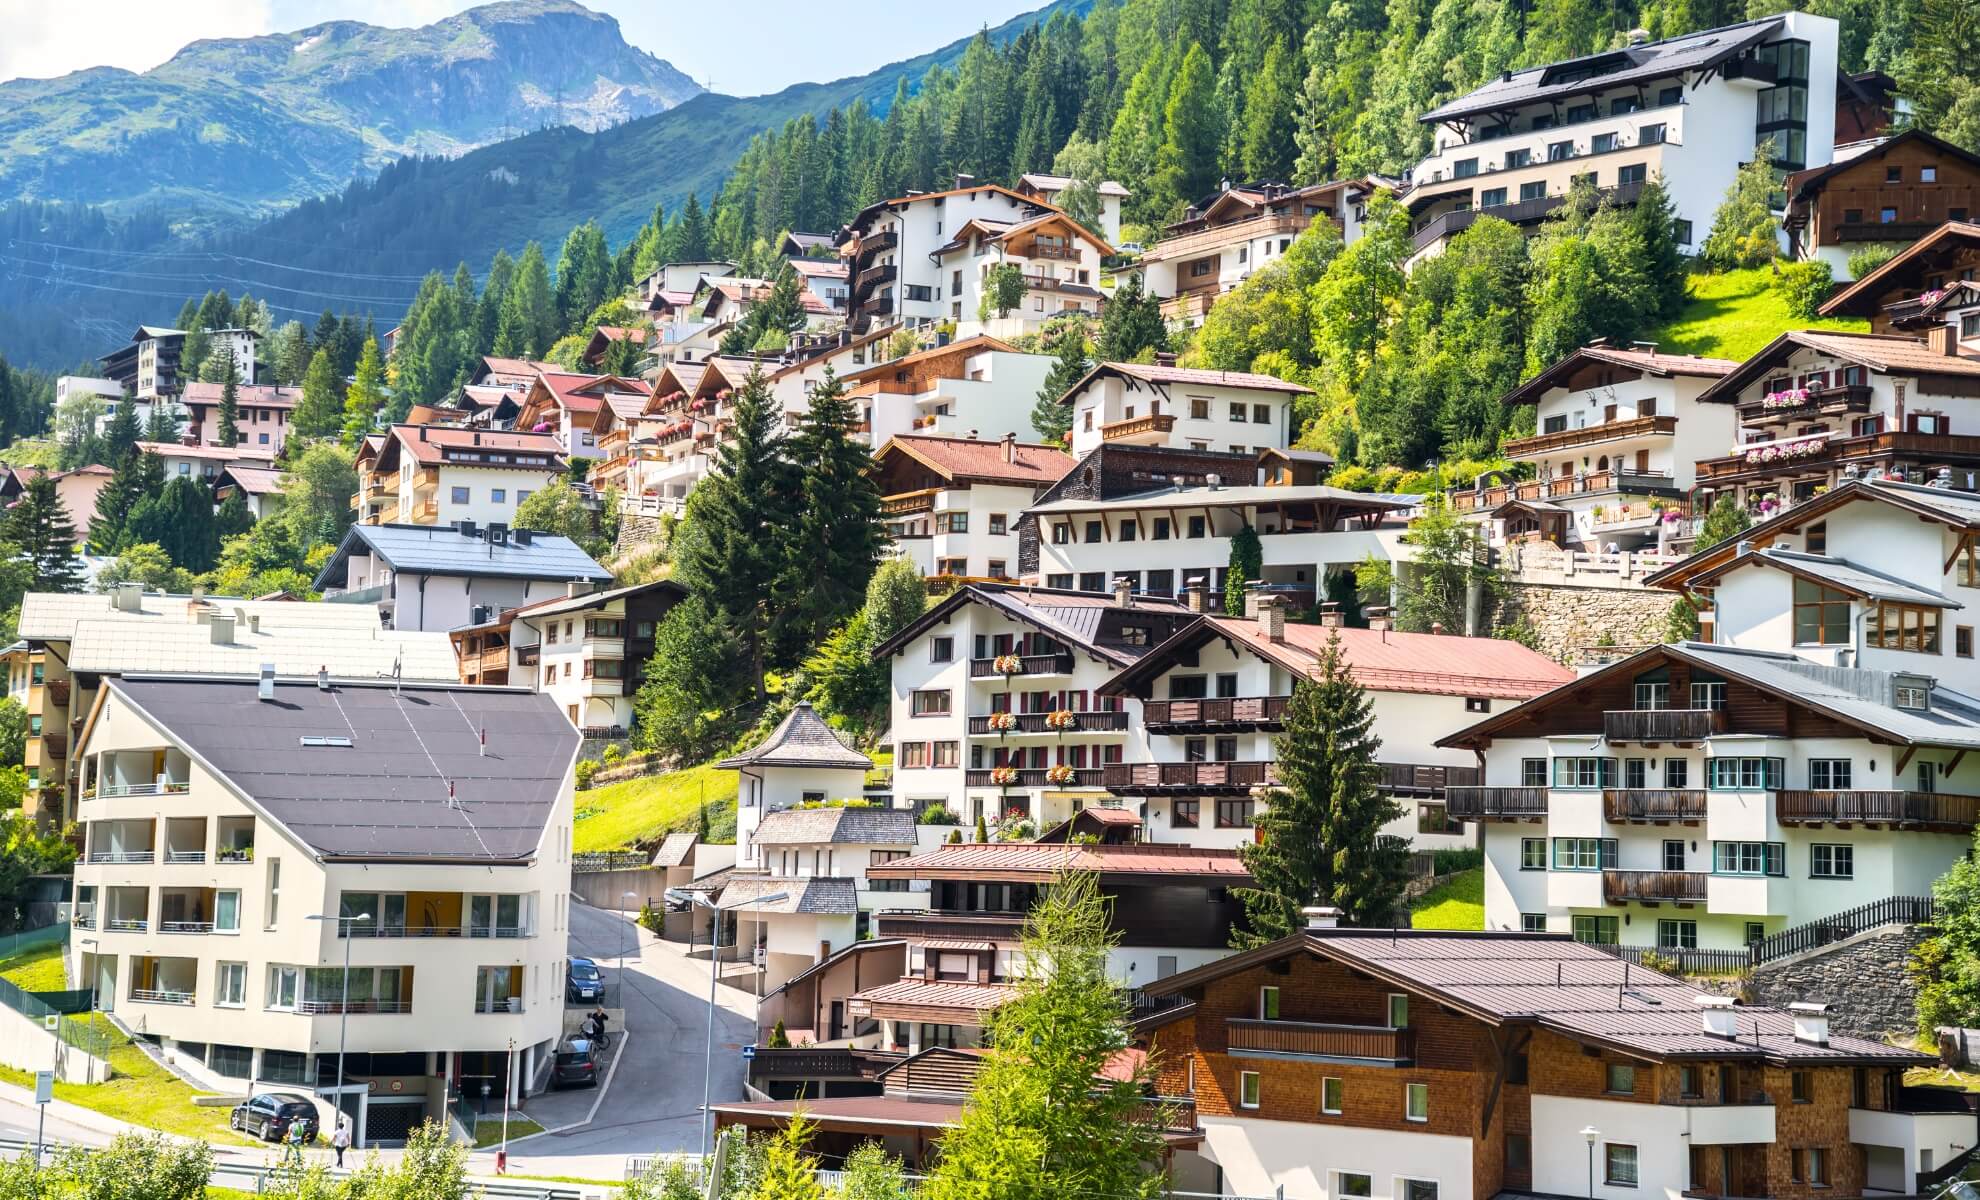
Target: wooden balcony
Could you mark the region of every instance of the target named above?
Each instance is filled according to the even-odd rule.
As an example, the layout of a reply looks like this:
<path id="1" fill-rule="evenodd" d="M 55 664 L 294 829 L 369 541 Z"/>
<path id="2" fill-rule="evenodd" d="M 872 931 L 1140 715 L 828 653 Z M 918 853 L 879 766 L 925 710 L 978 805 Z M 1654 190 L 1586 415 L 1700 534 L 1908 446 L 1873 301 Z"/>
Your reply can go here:
<path id="1" fill-rule="evenodd" d="M 1103 441 L 1118 442 L 1133 444 L 1151 444 L 1160 442 L 1173 430 L 1175 419 L 1174 414 L 1148 414 L 1132 418 L 1103 424 L 1100 430 Z"/>
<path id="2" fill-rule="evenodd" d="M 1791 422 L 1821 416 L 1841 416 L 1868 412 L 1872 393 L 1869 385 L 1845 385 L 1811 390 L 1807 400 L 1801 404 L 1768 407 L 1761 399 L 1740 404 L 1737 409 L 1742 425 L 1762 425 Z"/>
<path id="3" fill-rule="evenodd" d="M 1449 786 L 1445 792 L 1447 815 L 1454 820 L 1543 820 L 1548 814 L 1548 789 L 1543 787 L 1475 786 Z"/>
<path id="4" fill-rule="evenodd" d="M 1457 786 L 1477 786 L 1483 778 L 1483 770 L 1475 766 L 1456 766 L 1386 762 L 1377 762 L 1378 785 L 1383 791 L 1415 797 L 1444 798 L 1450 788 Z"/>
<path id="5" fill-rule="evenodd" d="M 857 259 L 865 260 L 873 254 L 892 249 L 898 245 L 898 234 L 895 229 L 890 228 L 884 231 L 860 237 L 857 247 Z"/>
<path id="6" fill-rule="evenodd" d="M 857 291 L 866 292 L 879 285 L 890 282 L 897 278 L 898 272 L 894 264 L 884 264 L 862 270 L 858 275 L 854 286 Z"/>
<path id="7" fill-rule="evenodd" d="M 881 502 L 881 515 L 886 516 L 897 516 L 932 511 L 935 498 L 943 490 L 936 487 L 884 497 Z"/>
<path id="8" fill-rule="evenodd" d="M 1012 677 L 1025 677 L 1066 674 L 1073 670 L 1073 655 L 1069 652 L 1027 655 L 1020 656 L 1020 669 Z M 997 657 L 972 659 L 970 665 L 970 676 L 975 679 L 1002 678 L 1006 673 L 996 668 Z"/>
<path id="9" fill-rule="evenodd" d="M 1104 766 L 1104 786 L 1112 793 L 1134 795 L 1167 794 L 1245 794 L 1257 787 L 1277 785 L 1276 763 L 1267 762 L 1171 762 L 1167 763 L 1117 763 Z"/>
<path id="10" fill-rule="evenodd" d="M 1022 939 L 1027 918 L 1023 913 L 996 914 L 949 912 L 934 910 L 882 910 L 873 914 L 877 938 L 904 938 L 914 941 L 937 938 L 977 941 L 1017 941 Z"/>
<path id="11" fill-rule="evenodd" d="M 967 787 L 1010 787 L 1024 789 L 1052 788 L 1065 789 L 1097 789 L 1104 786 L 1103 768 L 1074 768 L 1070 781 L 1054 782 L 1049 778 L 1050 768 L 1013 768 L 1013 777 L 1006 782 L 999 782 L 998 775 L 1001 768 L 967 769 L 965 781 Z"/>
<path id="12" fill-rule="evenodd" d="M 1608 789 L 1603 792 L 1605 820 L 1615 823 L 1665 823 L 1674 822 L 1695 823 L 1706 818 L 1707 793 L 1702 790 L 1636 789 Z"/>
<path id="13" fill-rule="evenodd" d="M 1244 245 L 1254 239 L 1283 234 L 1296 235 L 1307 227 L 1312 219 L 1303 214 L 1262 216 L 1211 227 L 1159 241 L 1149 248 L 1143 256 L 1144 263 L 1188 260 Z"/>
<path id="14" fill-rule="evenodd" d="M 496 672 L 507 672 L 510 664 L 510 646 L 502 645 L 484 649 L 475 656 L 475 669 L 483 676 Z"/>
<path id="15" fill-rule="evenodd" d="M 1016 725 L 1007 731 L 991 727 L 992 714 L 968 717 L 968 731 L 973 736 L 997 736 L 1001 735 L 1111 732 L 1125 732 L 1128 727 L 1128 713 L 1124 710 L 1114 711 L 1084 711 L 1072 713 L 1073 725 L 1063 730 L 1050 727 L 1047 722 L 1050 713 L 1042 712 L 1012 714 Z"/>
<path id="16" fill-rule="evenodd" d="M 1272 1056 L 1354 1061 L 1387 1065 L 1406 1065 L 1414 1060 L 1414 1032 L 1406 1028 L 1303 1022 L 1279 1020 L 1227 1019 L 1225 1023 L 1229 1050 L 1236 1054 L 1254 1053 Z"/>
<path id="17" fill-rule="evenodd" d="M 1609 710 L 1604 713 L 1604 737 L 1611 742 L 1638 742 L 1651 743 L 1700 741 L 1726 731 L 1724 710 L 1696 709 L 1656 709 L 1652 710 Z"/>
<path id="18" fill-rule="evenodd" d="M 1652 415 L 1608 421 L 1596 424 L 1518 439 L 1505 443 L 1504 452 L 1509 458 L 1524 459 L 1568 449 L 1645 436 L 1672 436 L 1675 432 L 1677 417 Z"/>
<path id="19" fill-rule="evenodd" d="M 1185 732 L 1199 730 L 1278 730 L 1283 728 L 1283 715 L 1290 697 L 1266 696 L 1155 701 L 1143 702 L 1143 724 L 1152 732 Z"/>
<path id="20" fill-rule="evenodd" d="M 47 683 L 46 688 L 48 701 L 56 706 L 65 708 L 69 705 L 71 697 L 71 681 L 65 679 Z"/>
<path id="21" fill-rule="evenodd" d="M 1784 790 L 1776 792 L 1776 818 L 1781 824 L 1808 825 L 1886 825 L 1959 832 L 1973 829 L 1980 821 L 1980 797 L 1915 791 L 1848 790 L 1844 791 Z"/>
<path id="22" fill-rule="evenodd" d="M 1456 512 L 1489 511 L 1510 500 L 1555 500 L 1575 496 L 1615 492 L 1627 495 L 1677 495 L 1675 479 L 1669 475 L 1608 469 L 1561 476 L 1544 481 L 1530 480 L 1484 488 L 1450 489 L 1446 500 Z"/>
<path id="23" fill-rule="evenodd" d="M 1682 871 L 1603 870 L 1603 896 L 1606 903 L 1622 903 L 1627 902 L 1691 904 L 1705 902 L 1707 873 Z"/>
<path id="24" fill-rule="evenodd" d="M 68 743 L 67 736 L 61 733 L 44 733 L 41 738 L 44 757 L 57 760 L 66 759 Z"/>
<path id="25" fill-rule="evenodd" d="M 1162 300 L 1159 305 L 1160 316 L 1167 322 L 1188 322 L 1199 321 L 1207 316 L 1219 293 L 1217 288 L 1209 287 L 1190 290 Z"/>
<path id="26" fill-rule="evenodd" d="M 758 1046 L 748 1068 L 754 1079 L 856 1079 L 871 1081 L 877 1078 L 879 1072 L 906 1059 L 904 1052 L 846 1047 L 803 1046 L 775 1048 Z"/>

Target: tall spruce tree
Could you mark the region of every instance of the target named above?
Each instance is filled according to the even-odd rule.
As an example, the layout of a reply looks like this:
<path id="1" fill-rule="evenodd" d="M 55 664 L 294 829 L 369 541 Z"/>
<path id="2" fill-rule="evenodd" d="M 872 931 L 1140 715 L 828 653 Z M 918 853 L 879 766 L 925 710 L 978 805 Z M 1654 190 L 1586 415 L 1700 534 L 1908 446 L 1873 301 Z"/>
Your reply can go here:
<path id="1" fill-rule="evenodd" d="M 4 519 L 4 539 L 29 567 L 30 579 L 29 591 L 79 593 L 84 585 L 80 559 L 76 551 L 77 533 L 58 496 L 52 475 L 44 473 L 28 481 L 19 500 L 8 510 Z"/>
<path id="2" fill-rule="evenodd" d="M 118 553 L 124 545 L 123 533 L 131 513 L 140 502 L 152 494 L 148 486 L 152 471 L 157 465 L 156 457 L 133 448 L 118 460 L 111 479 L 98 493 L 88 535 L 88 546 L 91 553 L 104 557 Z"/>
<path id="3" fill-rule="evenodd" d="M 107 463 L 114 468 L 120 466 L 134 451 L 135 445 L 143 436 L 143 430 L 137 415 L 135 398 L 128 388 L 117 403 L 116 410 L 106 426 L 104 437 L 104 450 Z"/>
<path id="4" fill-rule="evenodd" d="M 291 435 L 301 439 L 317 439 L 339 435 L 342 427 L 344 402 L 329 350 L 319 347 L 312 356 L 302 383 L 302 396 L 292 416 Z"/>
<path id="5" fill-rule="evenodd" d="M 1064 444 L 1068 437 L 1072 421 L 1071 406 L 1062 402 L 1065 395 L 1092 367 L 1087 351 L 1086 331 L 1083 321 L 1067 321 L 1061 327 L 1055 345 L 1055 359 L 1037 396 L 1031 415 L 1033 427 L 1045 441 Z"/>
<path id="6" fill-rule="evenodd" d="M 1405 839 L 1380 833 L 1384 824 L 1402 815 L 1402 808 L 1380 790 L 1376 756 L 1382 742 L 1373 734 L 1373 702 L 1352 676 L 1337 633 L 1325 643 L 1309 677 L 1297 681 L 1285 714 L 1284 732 L 1274 740 L 1281 786 L 1271 792 L 1266 811 L 1256 817 L 1257 840 L 1240 847 L 1240 855 L 1256 886 L 1236 891 L 1247 912 L 1247 928 L 1234 932 L 1232 946 L 1240 949 L 1267 943 L 1302 929 L 1301 907 L 1318 904 L 1338 907 L 1351 924 L 1379 923 L 1391 918 L 1407 877 L 1408 844 Z"/>
<path id="7" fill-rule="evenodd" d="M 1224 604 L 1226 614 L 1233 616 L 1245 616 L 1245 596 L 1247 583 L 1261 578 L 1263 569 L 1262 545 L 1255 527 L 1245 524 L 1233 534 L 1230 542 Z"/>
<path id="8" fill-rule="evenodd" d="M 383 370 L 376 341 L 366 340 L 354 377 L 346 396 L 341 441 L 347 449 L 354 449 L 373 429 L 385 401 L 383 389 Z"/>
<path id="9" fill-rule="evenodd" d="M 219 368 L 219 382 L 222 388 L 216 416 L 218 441 L 220 445 L 231 448 L 237 446 L 241 440 L 238 422 L 239 414 L 238 371 L 233 354 L 225 353 Z"/>
<path id="10" fill-rule="evenodd" d="M 1134 361 L 1149 352 L 1166 350 L 1168 346 L 1167 326 L 1160 312 L 1160 299 L 1145 292 L 1138 276 L 1131 276 L 1117 290 L 1103 314 L 1097 349 L 1102 362 Z"/>
<path id="11" fill-rule="evenodd" d="M 152 403 L 147 419 L 144 440 L 155 443 L 172 443 L 178 441 L 181 431 L 181 420 L 177 406 L 171 401 L 161 398 Z"/>
<path id="12" fill-rule="evenodd" d="M 513 281 L 505 298 L 493 351 L 496 355 L 529 359 L 535 359 L 546 353 L 557 338 L 557 307 L 543 250 L 536 242 L 529 242 L 517 264 Z"/>
<path id="13" fill-rule="evenodd" d="M 189 476 L 178 476 L 169 481 L 157 495 L 141 501 L 133 511 L 124 531 L 127 544 L 154 543 L 164 549 L 174 565 L 196 574 L 211 570 L 217 562 L 219 547 L 212 496 L 204 484 Z"/>
<path id="14" fill-rule="evenodd" d="M 859 413 L 836 374 L 828 366 L 824 379 L 813 388 L 804 422 L 788 446 L 787 457 L 797 468 L 801 510 L 792 530 L 796 538 L 789 551 L 783 615 L 787 636 L 779 639 L 792 655 L 800 655 L 817 645 L 863 604 L 868 584 L 888 542 L 880 519 L 880 492 L 872 474 L 872 452 L 853 437 Z"/>

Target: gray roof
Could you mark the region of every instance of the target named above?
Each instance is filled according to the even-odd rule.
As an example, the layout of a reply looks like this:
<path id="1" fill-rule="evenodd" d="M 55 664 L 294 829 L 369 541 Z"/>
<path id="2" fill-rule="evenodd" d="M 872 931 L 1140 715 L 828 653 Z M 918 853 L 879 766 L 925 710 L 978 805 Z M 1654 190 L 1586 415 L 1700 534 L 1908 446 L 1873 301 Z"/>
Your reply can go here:
<path id="1" fill-rule="evenodd" d="M 1774 562 L 1825 581 L 1842 590 L 1875 599 L 1906 602 L 1938 607 L 1963 608 L 1962 604 L 1937 590 L 1914 584 L 1846 560 L 1825 555 L 1773 549 L 1751 551 L 1750 557 Z"/>
<path id="2" fill-rule="evenodd" d="M 617 601 L 650 591 L 671 591 L 679 597 L 686 597 L 686 588 L 669 580 L 655 580 L 649 582 L 589 593 L 574 597 L 530 605 L 516 612 L 515 619 L 530 622 L 540 618 L 600 608 Z"/>
<path id="3" fill-rule="evenodd" d="M 1423 114 L 1418 120 L 1431 123 L 1631 84 L 1708 68 L 1750 46 L 1760 44 L 1782 27 L 1781 17 L 1773 16 L 1656 42 L 1646 43 L 1503 74 L 1464 96 Z M 1606 62 L 1613 68 L 1591 77 L 1574 70 L 1579 65 L 1600 65 Z M 1568 78 L 1551 82 L 1560 73 Z"/>
<path id="4" fill-rule="evenodd" d="M 753 905 L 745 911 L 751 914 L 853 915 L 857 913 L 857 894 L 855 880 L 835 877 L 784 878 L 759 875 L 733 875 L 722 890 L 719 904 L 726 910 L 756 897 L 784 892 L 787 898 L 767 905 Z"/>
<path id="5" fill-rule="evenodd" d="M 1939 684 L 1932 687 L 1927 710 L 1897 709 L 1892 703 L 1892 671 L 1822 666 L 1783 652 L 1750 650 L 1685 641 L 1662 649 L 1728 677 L 1737 677 L 1860 725 L 1868 726 L 1904 744 L 1980 748 L 1980 701 Z"/>
<path id="6" fill-rule="evenodd" d="M 322 857 L 380 861 L 526 862 L 535 856 L 577 751 L 579 735 L 549 697 L 524 689 L 338 682 L 321 691 L 313 681 L 278 681 L 273 701 L 261 701 L 253 678 L 124 676 L 107 684 L 194 756 Z M 302 737 L 348 737 L 350 746 L 303 746 Z M 480 753 L 480 733 L 486 730 L 486 754 Z"/>
<path id="7" fill-rule="evenodd" d="M 320 590 L 342 584 L 347 575 L 346 564 L 350 555 L 365 553 L 379 558 L 395 571 L 434 575 L 609 582 L 612 575 L 571 540 L 561 535 L 533 534 L 527 546 L 512 539 L 497 545 L 483 536 L 466 536 L 453 526 L 386 525 L 353 525 L 336 552 L 315 578 L 314 586 Z"/>
<path id="8" fill-rule="evenodd" d="M 907 809 L 883 809 L 840 806 L 825 808 L 791 808 L 768 813 L 762 818 L 751 840 L 764 845 L 819 844 L 880 845 L 913 847 L 916 843 L 915 814 Z"/>
<path id="9" fill-rule="evenodd" d="M 656 852 L 650 865 L 655 868 L 669 868 L 687 865 L 698 842 L 698 835 L 692 831 L 668 833 Z"/>
<path id="10" fill-rule="evenodd" d="M 799 767 L 866 771 L 875 766 L 870 758 L 846 746 L 808 701 L 800 701 L 763 742 L 737 755 L 726 758 L 715 765 L 723 769 L 740 769 L 746 767 Z"/>

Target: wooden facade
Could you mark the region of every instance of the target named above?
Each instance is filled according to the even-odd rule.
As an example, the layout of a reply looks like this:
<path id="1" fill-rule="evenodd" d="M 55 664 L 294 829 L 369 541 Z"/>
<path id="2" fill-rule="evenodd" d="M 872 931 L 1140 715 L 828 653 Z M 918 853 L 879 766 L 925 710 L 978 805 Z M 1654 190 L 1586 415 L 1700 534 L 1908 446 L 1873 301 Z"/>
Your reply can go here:
<path id="1" fill-rule="evenodd" d="M 1784 221 L 1797 254 L 1806 257 L 1817 247 L 1865 243 L 1914 241 L 1946 221 L 1965 221 L 1980 213 L 1980 158 L 1920 131 L 1908 131 L 1869 151 L 1841 163 L 1801 173 L 1789 180 L 1790 205 Z"/>

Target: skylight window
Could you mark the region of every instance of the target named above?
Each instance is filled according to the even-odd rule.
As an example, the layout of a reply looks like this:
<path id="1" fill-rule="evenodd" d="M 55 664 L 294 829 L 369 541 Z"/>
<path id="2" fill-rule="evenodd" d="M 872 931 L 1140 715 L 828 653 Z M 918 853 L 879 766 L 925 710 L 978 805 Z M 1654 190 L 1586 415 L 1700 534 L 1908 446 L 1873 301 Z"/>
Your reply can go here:
<path id="1" fill-rule="evenodd" d="M 351 737 L 340 735 L 301 735 L 300 740 L 301 746 L 305 748 L 351 748 L 354 744 Z"/>

